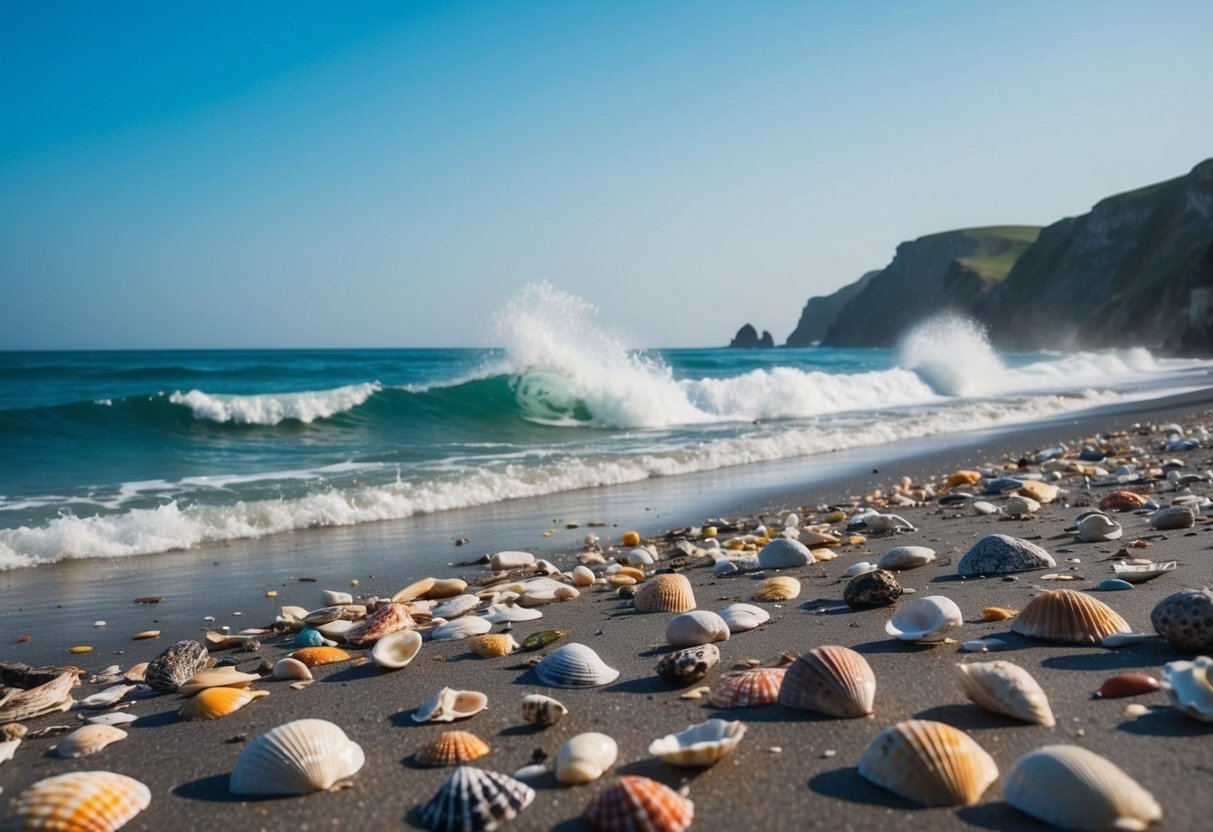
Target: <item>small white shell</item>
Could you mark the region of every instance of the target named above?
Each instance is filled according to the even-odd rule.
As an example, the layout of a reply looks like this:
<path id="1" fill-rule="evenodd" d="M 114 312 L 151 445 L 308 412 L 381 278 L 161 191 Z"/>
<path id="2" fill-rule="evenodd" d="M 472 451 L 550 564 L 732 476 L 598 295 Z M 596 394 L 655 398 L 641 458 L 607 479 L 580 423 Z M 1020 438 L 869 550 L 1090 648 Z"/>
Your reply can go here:
<path id="1" fill-rule="evenodd" d="M 271 672 L 271 677 L 276 680 L 311 681 L 314 677 L 307 665 L 297 659 L 285 657 L 276 662 Z"/>
<path id="2" fill-rule="evenodd" d="M 126 694 L 135 689 L 136 685 L 128 685 L 120 684 L 109 687 L 100 692 L 84 698 L 77 703 L 77 707 L 83 709 L 102 709 L 110 707 L 118 703 Z"/>
<path id="3" fill-rule="evenodd" d="M 476 691 L 460 691 L 449 688 L 444 688 L 416 709 L 411 716 L 414 721 L 419 723 L 430 722 L 450 722 L 471 717 L 483 710 L 487 705 L 488 700 L 486 694 Z"/>
<path id="4" fill-rule="evenodd" d="M 1124 532 L 1120 523 L 1108 516 L 1099 512 L 1089 512 L 1081 517 L 1076 524 L 1077 533 L 1080 539 L 1086 542 L 1097 542 L 1108 541 L 1120 538 Z"/>
<path id="5" fill-rule="evenodd" d="M 234 794 L 263 795 L 300 795 L 329 789 L 358 772 L 366 760 L 361 746 L 349 739 L 338 725 L 319 719 L 300 719 L 280 725 L 252 740 L 240 755 L 230 776 L 229 789 Z"/>
<path id="6" fill-rule="evenodd" d="M 730 634 L 729 626 L 719 614 L 704 610 L 695 610 L 674 616 L 667 624 L 666 637 L 667 644 L 674 647 L 687 647 L 727 640 Z"/>
<path id="7" fill-rule="evenodd" d="M 75 758 L 91 755 L 101 751 L 108 745 L 128 737 L 127 732 L 114 726 L 98 724 L 88 724 L 70 733 L 57 745 L 55 752 L 57 756 L 65 758 Z"/>
<path id="8" fill-rule="evenodd" d="M 743 632 L 754 629 L 770 620 L 770 614 L 764 609 L 753 605 L 742 603 L 734 603 L 721 610 L 720 616 L 725 622 L 731 634 Z"/>
<path id="9" fill-rule="evenodd" d="M 535 620 L 543 617 L 542 611 L 536 609 L 523 607 L 512 604 L 493 604 L 484 610 L 478 611 L 478 615 L 491 624 Z"/>
<path id="10" fill-rule="evenodd" d="M 846 577 L 853 577 L 876 570 L 878 567 L 870 562 L 862 561 L 851 565 L 846 569 L 844 573 Z"/>
<path id="11" fill-rule="evenodd" d="M 900 640 L 920 642 L 940 642 L 963 623 L 963 616 L 958 606 L 945 596 L 933 595 L 915 599 L 901 606 L 885 624 L 886 633 Z"/>
<path id="12" fill-rule="evenodd" d="M 128 711 L 111 711 L 87 717 L 85 721 L 89 724 L 108 725 L 115 726 L 127 724 L 137 721 L 138 717 Z"/>
<path id="13" fill-rule="evenodd" d="M 957 680 L 966 696 L 982 708 L 1028 722 L 1050 727 L 1055 726 L 1055 719 L 1046 695 L 1041 687 L 1028 671 L 1008 661 L 996 661 L 981 663 L 959 664 L 955 666 Z"/>
<path id="14" fill-rule="evenodd" d="M 1201 655 L 1193 661 L 1174 661 L 1164 665 L 1162 687 L 1170 699 L 1173 706 L 1185 714 L 1195 719 L 1206 722 L 1213 722 L 1213 676 L 1209 675 L 1213 667 L 1213 659 Z"/>
<path id="15" fill-rule="evenodd" d="M 937 555 L 934 550 L 924 546 L 903 546 L 891 549 L 880 558 L 877 565 L 878 568 L 893 571 L 905 571 L 923 566 L 935 560 Z"/>
<path id="16" fill-rule="evenodd" d="M 556 650 L 541 661 L 535 668 L 536 674 L 545 684 L 555 687 L 590 687 L 608 684 L 618 678 L 619 671 L 606 665 L 593 649 L 581 643 L 569 643 Z"/>
<path id="17" fill-rule="evenodd" d="M 599 777 L 615 763 L 618 753 L 617 743 L 610 736 L 595 732 L 590 732 L 574 736 L 562 746 L 557 754 L 555 762 L 555 776 L 558 781 L 565 784 L 581 784 L 591 782 Z"/>
<path id="18" fill-rule="evenodd" d="M 480 605 L 481 599 L 475 595 L 464 593 L 455 596 L 435 606 L 430 612 L 432 618 L 455 619 L 475 609 Z"/>
<path id="19" fill-rule="evenodd" d="M 486 619 L 482 617 L 469 616 L 455 619 L 439 626 L 431 630 L 431 640 L 436 641 L 449 641 L 458 640 L 489 632 L 492 628 L 492 624 Z"/>
<path id="20" fill-rule="evenodd" d="M 711 766 L 733 750 L 745 734 L 746 728 L 743 722 L 710 719 L 702 723 L 692 726 L 677 734 L 671 734 L 654 741 L 649 747 L 648 752 L 673 765 L 692 767 Z"/>

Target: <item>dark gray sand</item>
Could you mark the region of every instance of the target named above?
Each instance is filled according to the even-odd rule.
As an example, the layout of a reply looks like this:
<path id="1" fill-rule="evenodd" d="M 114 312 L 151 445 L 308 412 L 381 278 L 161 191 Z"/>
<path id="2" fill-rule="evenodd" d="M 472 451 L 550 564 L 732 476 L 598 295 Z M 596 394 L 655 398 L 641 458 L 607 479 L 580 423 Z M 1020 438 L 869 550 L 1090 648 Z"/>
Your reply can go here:
<path id="1" fill-rule="evenodd" d="M 669 614 L 639 614 L 622 607 L 614 590 L 595 586 L 573 601 L 545 606 L 543 620 L 514 625 L 514 637 L 560 627 L 622 672 L 615 683 L 589 690 L 549 690 L 519 664 L 532 653 L 482 660 L 454 643 L 427 643 L 410 666 L 388 674 L 369 663 L 317 668 L 315 683 L 301 691 L 271 680 L 254 685 L 271 693 L 223 720 L 183 723 L 176 714 L 184 699 L 173 694 L 132 702 L 130 737 L 91 757 L 66 761 L 49 753 L 58 736 L 27 740 L 0 770 L 2 807 L 33 781 L 68 771 L 106 769 L 134 776 L 152 788 L 152 805 L 125 828 L 145 830 L 408 829 L 410 810 L 429 799 L 450 770 L 418 768 L 410 758 L 423 741 L 451 728 L 474 731 L 493 747 L 477 766 L 510 774 L 540 755 L 552 759 L 565 739 L 589 730 L 610 734 L 619 744 L 619 760 L 606 778 L 586 786 L 560 787 L 551 776 L 532 781 L 537 798 L 507 829 L 582 829 L 579 814 L 613 774 L 643 774 L 687 791 L 695 806 L 694 829 L 1042 829 L 1002 801 L 1002 777 L 974 808 L 920 808 L 867 782 L 856 773 L 858 757 L 874 736 L 900 719 L 935 719 L 966 731 L 994 757 L 1003 776 L 1020 755 L 1045 744 L 1074 743 L 1106 756 L 1138 780 L 1164 807 L 1163 830 L 1213 829 L 1213 728 L 1170 709 L 1162 692 L 1111 701 L 1090 696 L 1109 675 L 1127 670 L 1159 675 L 1163 663 L 1186 657 L 1152 634 L 1150 611 L 1159 600 L 1183 587 L 1213 584 L 1213 525 L 1202 519 L 1189 531 L 1152 533 L 1144 516 L 1123 514 L 1124 540 L 1106 544 L 1075 543 L 1064 527 L 1111 488 L 1088 488 L 1081 476 L 1058 482 L 1069 493 L 1028 520 L 1003 520 L 936 503 L 893 509 L 920 530 L 835 548 L 839 558 L 788 571 L 803 583 L 799 599 L 767 607 L 771 622 L 719 644 L 723 658 L 706 683 L 747 659 L 766 660 L 825 644 L 852 646 L 869 661 L 878 680 L 873 717 L 839 721 L 773 706 L 720 712 L 655 677 Z M 707 488 L 664 506 L 655 487 L 615 515 L 588 504 L 577 515 L 559 503 L 532 507 L 530 520 L 476 525 L 475 543 L 455 548 L 458 519 L 295 535 L 276 541 L 113 562 L 84 562 L 3 575 L 0 660 L 78 665 L 90 671 L 149 660 L 175 640 L 200 637 L 207 613 L 233 628 L 268 625 L 282 603 L 317 608 L 324 588 L 384 596 L 426 574 L 483 579 L 489 567 L 445 565 L 507 548 L 544 552 L 562 569 L 571 569 L 587 531 L 619 550 L 619 532 L 632 527 L 669 554 L 668 530 L 726 514 L 756 520 L 795 508 L 807 522 L 825 513 L 816 509 L 891 488 L 900 476 L 937 481 L 956 469 L 1011 463 L 1039 448 L 1121 428 L 1145 461 L 1177 457 L 1198 473 L 1213 468 L 1213 450 L 1162 454 L 1156 425 L 1174 421 L 1213 428 L 1207 393 L 985 437 L 954 437 L 911 459 L 883 452 L 890 465 L 855 456 L 812 486 L 796 486 L 786 464 L 763 487 L 753 483 L 718 497 Z M 1140 538 L 1151 545 L 1134 553 L 1179 564 L 1175 572 L 1125 592 L 1095 594 L 1150 637 L 1139 645 L 1113 649 L 1045 644 L 1010 633 L 1009 622 L 976 622 L 984 606 L 1023 607 L 1038 591 L 1062 587 L 1088 590 L 1112 573 L 1107 560 L 1127 541 Z M 366 752 L 367 762 L 346 790 L 285 799 L 242 800 L 228 794 L 228 775 L 246 742 L 280 723 L 303 717 L 321 717 L 339 724 Z M 1001 638 L 1008 649 L 982 656 L 960 654 L 957 643 L 928 646 L 892 641 L 883 630 L 892 608 L 853 612 L 841 603 L 845 568 L 901 545 L 928 545 L 939 553 L 935 563 L 899 575 L 901 584 L 921 595 L 944 594 L 959 604 L 966 620 L 956 639 Z M 1024 666 L 1046 690 L 1059 724 L 1049 729 L 993 715 L 967 702 L 954 680 L 954 664 L 999 658 Z M 1016 580 L 955 578 L 956 563 L 973 542 L 992 532 L 1027 538 L 1048 549 L 1075 582 L 1041 581 L 1042 572 L 1021 573 Z M 735 752 L 709 769 L 677 769 L 648 755 L 650 741 L 711 717 L 743 720 L 748 731 Z M 409 712 L 443 686 L 484 691 L 489 709 L 462 723 L 415 725 Z M 759 576 L 714 578 L 709 567 L 686 568 L 702 610 L 749 598 Z M 521 721 L 519 702 L 534 691 L 554 696 L 571 710 L 558 725 L 539 731 Z M 448 541 L 429 561 L 393 557 L 401 525 Z M 291 636 L 266 636 L 257 657 L 231 653 L 245 668 L 289 653 Z M 75 711 L 30 720 L 29 729 L 77 723 Z M 1177 495 L 1156 483 L 1131 486 L 1165 503 Z M 130 642 L 130 634 L 153 626 L 163 631 L 156 641 Z M 134 605 L 135 596 L 165 595 L 158 606 Z M 67 655 L 71 644 L 91 644 L 92 654 Z M 326 560 L 326 548 L 365 555 Z M 1125 715 L 1129 702 L 1148 706 L 1145 715 Z M 583 524 L 572 531 L 552 522 L 576 517 Z M 1213 495 L 1207 480 L 1189 488 L 1196 495 Z M 103 688 L 85 684 L 77 699 Z M 591 517 L 609 525 L 586 529 Z"/>

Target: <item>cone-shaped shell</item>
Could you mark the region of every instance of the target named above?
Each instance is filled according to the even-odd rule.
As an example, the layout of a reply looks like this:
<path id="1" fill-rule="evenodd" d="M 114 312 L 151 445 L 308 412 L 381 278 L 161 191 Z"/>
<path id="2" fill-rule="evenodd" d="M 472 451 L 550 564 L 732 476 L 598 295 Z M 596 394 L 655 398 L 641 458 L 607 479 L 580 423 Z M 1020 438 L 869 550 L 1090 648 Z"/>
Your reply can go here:
<path id="1" fill-rule="evenodd" d="M 437 792 L 419 811 L 418 820 L 420 825 L 431 832 L 491 832 L 515 817 L 533 801 L 536 793 L 529 786 L 509 776 L 468 766 L 460 766 L 444 781 Z"/>
<path id="2" fill-rule="evenodd" d="M 768 602 L 777 602 L 796 599 L 799 595 L 801 590 L 800 582 L 791 576 L 775 576 L 761 581 L 750 597 L 753 601 Z"/>
<path id="3" fill-rule="evenodd" d="M 824 645 L 810 650 L 801 656 L 787 669 L 779 695 L 780 705 L 842 718 L 857 718 L 873 712 L 876 683 L 874 672 L 862 655 L 848 648 L 834 645 Z"/>
<path id="4" fill-rule="evenodd" d="M 1019 759 L 1010 770 L 1004 788 L 1005 799 L 1015 808 L 1045 822 L 1068 829 L 1095 832 L 1106 830 L 1143 830 L 1162 817 L 1161 807 L 1149 792 L 1109 760 L 1083 748 L 1071 745 L 1049 745 L 1030 752 Z"/>
<path id="5" fill-rule="evenodd" d="M 770 613 L 759 607 L 743 603 L 735 603 L 724 608 L 719 614 L 728 627 L 731 634 L 745 632 L 756 628 L 770 619 Z"/>
<path id="6" fill-rule="evenodd" d="M 1053 557 L 1042 548 L 1028 541 L 1000 534 L 993 534 L 982 538 L 962 557 L 957 567 L 957 573 L 962 576 L 971 576 L 1005 574 L 1054 567 L 1056 563 Z"/>
<path id="7" fill-rule="evenodd" d="M 640 586 L 633 599 L 634 608 L 639 612 L 645 613 L 656 612 L 667 612 L 680 613 L 695 609 L 696 603 L 692 587 L 686 576 L 679 573 L 662 573 L 655 576 Z"/>
<path id="8" fill-rule="evenodd" d="M 966 734 L 948 725 L 934 721 L 911 719 L 896 724 L 884 731 L 871 742 L 860 757 L 858 771 L 864 778 L 909 800 L 928 806 L 972 806 L 998 777 L 997 765 L 991 756 Z"/>
<path id="9" fill-rule="evenodd" d="M 249 743 L 237 760 L 230 777 L 229 789 L 234 794 L 261 795 L 298 795 L 327 790 L 358 772 L 365 762 L 364 753 L 358 744 L 350 740 L 338 725 L 320 719 L 300 719 L 277 726 Z"/>
<path id="10" fill-rule="evenodd" d="M 769 542 L 759 551 L 758 560 L 760 568 L 767 569 L 793 568 L 813 563 L 814 558 L 808 547 L 799 541 L 788 538 L 780 537 Z"/>
<path id="11" fill-rule="evenodd" d="M 243 688 L 214 687 L 203 690 L 189 700 L 180 710 L 180 716 L 186 720 L 207 720 L 220 718 L 230 715 L 255 699 L 269 695 L 268 691 L 258 690 L 254 691 Z"/>
<path id="12" fill-rule="evenodd" d="M 780 690 L 786 673 L 786 667 L 756 667 L 724 675 L 713 685 L 709 694 L 709 702 L 713 707 L 725 709 L 766 706 L 778 702 Z"/>
<path id="13" fill-rule="evenodd" d="M 486 708 L 489 700 L 485 694 L 477 691 L 456 690 L 449 688 L 444 688 L 416 709 L 411 715 L 412 720 L 419 723 L 430 722 L 451 722 L 456 720 L 470 718 Z"/>
<path id="14" fill-rule="evenodd" d="M 595 797 L 581 817 L 596 832 L 683 832 L 692 824 L 694 817 L 694 804 L 665 785 L 646 777 L 636 775 L 620 776 Z"/>
<path id="15" fill-rule="evenodd" d="M 145 673 L 145 682 L 153 689 L 164 692 L 176 692 L 180 686 L 205 667 L 209 654 L 206 647 L 198 641 L 185 640 L 175 643 L 150 662 Z"/>
<path id="16" fill-rule="evenodd" d="M 488 754 L 491 748 L 486 742 L 471 732 L 463 731 L 446 731 L 423 744 L 415 755 L 416 762 L 422 765 L 435 767 L 457 765 L 475 760 Z"/>
<path id="17" fill-rule="evenodd" d="M 380 638 L 372 649 L 372 661 L 378 666 L 385 669 L 397 669 L 407 666 L 417 655 L 422 645 L 422 636 L 414 630 L 404 630 Z"/>
<path id="18" fill-rule="evenodd" d="M 127 732 L 114 726 L 99 724 L 89 724 L 77 729 L 69 734 L 57 745 L 55 752 L 57 756 L 65 758 L 74 758 L 86 756 L 99 752 L 109 745 L 127 737 Z"/>
<path id="19" fill-rule="evenodd" d="M 520 649 L 520 644 L 508 633 L 492 633 L 474 636 L 468 640 L 468 647 L 474 654 L 486 658 L 494 658 L 508 655 Z"/>
<path id="20" fill-rule="evenodd" d="M 151 794 L 147 786 L 127 776 L 107 771 L 77 771 L 40 780 L 23 791 L 18 798 L 8 828 L 19 830 L 58 830 L 62 832 L 111 832 L 120 828 L 150 804 Z"/>
<path id="21" fill-rule="evenodd" d="M 604 734 L 595 732 L 587 732 L 573 737 L 560 748 L 555 759 L 554 772 L 557 780 L 564 784 L 582 784 L 594 781 L 608 770 L 616 761 L 618 754 L 618 748 L 614 739 Z"/>
<path id="22" fill-rule="evenodd" d="M 459 640 L 488 633 L 493 625 L 483 617 L 475 616 L 466 616 L 450 621 L 435 628 L 431 632 L 431 640 L 438 642 Z"/>
<path id="23" fill-rule="evenodd" d="M 347 643 L 356 645 L 372 643 L 389 634 L 413 627 L 415 623 L 405 606 L 398 603 L 389 603 L 355 625 L 344 633 L 344 639 Z"/>
<path id="24" fill-rule="evenodd" d="M 333 647 L 319 646 L 298 649 L 291 653 L 290 657 L 299 661 L 310 668 L 328 664 L 346 661 L 351 658 L 350 654 L 341 648 Z"/>
<path id="25" fill-rule="evenodd" d="M 1014 620 L 1011 630 L 1022 635 L 1047 641 L 1081 644 L 1100 644 L 1106 637 L 1115 633 L 1129 633 L 1133 631 L 1125 620 L 1104 603 L 1084 593 L 1064 589 L 1045 592 L 1032 599 Z"/>
<path id="26" fill-rule="evenodd" d="M 666 640 L 669 645 L 675 647 L 687 647 L 727 640 L 730 634 L 729 627 L 719 614 L 704 610 L 696 610 L 674 616 L 668 623 L 666 629 Z"/>
<path id="27" fill-rule="evenodd" d="M 885 629 L 888 634 L 900 640 L 918 642 L 940 642 L 963 624 L 963 616 L 958 606 L 945 596 L 933 595 L 917 598 L 902 605 L 886 623 Z"/>
<path id="28" fill-rule="evenodd" d="M 246 687 L 261 678 L 258 674 L 241 672 L 238 668 L 231 666 L 223 666 L 197 672 L 179 687 L 178 692 L 183 695 L 191 696 L 205 689 L 215 687 L 230 687 L 235 688 Z"/>
<path id="29" fill-rule="evenodd" d="M 580 643 L 569 643 L 556 650 L 541 661 L 535 668 L 536 673 L 542 682 L 550 686 L 566 688 L 598 686 L 608 684 L 618 678 L 619 671 L 606 665 L 592 648 Z"/>
<path id="30" fill-rule="evenodd" d="M 541 727 L 548 727 L 555 724 L 568 713 L 567 707 L 554 698 L 539 694 L 534 694 L 524 697 L 521 706 L 522 715 L 526 722 Z"/>
<path id="31" fill-rule="evenodd" d="M 1213 722 L 1213 659 L 1202 655 L 1193 661 L 1176 661 L 1168 663 L 1163 667 L 1164 682 L 1162 686 L 1170 699 L 1173 706 L 1190 717 L 1205 722 Z"/>
<path id="32" fill-rule="evenodd" d="M 1046 695 L 1041 687 L 1028 671 L 1008 661 L 981 662 L 955 665 L 956 677 L 964 694 L 973 702 L 987 710 L 1027 722 L 1050 727 L 1055 726 L 1055 719 Z"/>
<path id="33" fill-rule="evenodd" d="M 746 728 L 743 722 L 710 719 L 702 723 L 692 726 L 677 734 L 668 735 L 652 742 L 649 747 L 649 753 L 673 765 L 688 767 L 700 767 L 713 765 L 733 750 L 744 736 Z"/>

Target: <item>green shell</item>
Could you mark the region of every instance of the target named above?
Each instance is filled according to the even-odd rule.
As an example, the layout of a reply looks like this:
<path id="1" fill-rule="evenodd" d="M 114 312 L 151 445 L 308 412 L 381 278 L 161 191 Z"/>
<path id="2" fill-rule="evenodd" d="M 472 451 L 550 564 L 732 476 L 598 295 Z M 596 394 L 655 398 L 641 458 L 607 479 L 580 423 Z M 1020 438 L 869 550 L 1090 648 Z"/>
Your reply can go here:
<path id="1" fill-rule="evenodd" d="M 539 632 L 526 637 L 522 642 L 522 650 L 535 650 L 540 649 L 568 635 L 570 633 L 566 630 L 553 629 Z"/>

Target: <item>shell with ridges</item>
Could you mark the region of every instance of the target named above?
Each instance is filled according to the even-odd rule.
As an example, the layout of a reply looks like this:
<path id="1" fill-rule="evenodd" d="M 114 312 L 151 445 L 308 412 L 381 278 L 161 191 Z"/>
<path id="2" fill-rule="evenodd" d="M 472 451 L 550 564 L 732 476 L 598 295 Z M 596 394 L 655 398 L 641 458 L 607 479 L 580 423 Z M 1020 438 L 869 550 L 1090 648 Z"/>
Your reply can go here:
<path id="1" fill-rule="evenodd" d="M 150 804 L 152 794 L 146 785 L 127 776 L 107 771 L 77 771 L 40 780 L 23 791 L 18 798 L 10 823 L 12 828 L 18 830 L 61 830 L 65 832 L 111 832 L 120 828 Z"/>
<path id="2" fill-rule="evenodd" d="M 378 667 L 386 669 L 398 669 L 406 666 L 416 657 L 422 645 L 422 636 L 418 632 L 411 630 L 405 630 L 382 637 L 376 643 L 371 654 L 372 660 Z"/>
<path id="3" fill-rule="evenodd" d="M 456 720 L 470 718 L 487 707 L 488 699 L 485 694 L 477 691 L 458 690 L 445 687 L 416 709 L 410 717 L 416 722 L 451 722 Z"/>
<path id="4" fill-rule="evenodd" d="M 437 767 L 442 766 L 457 765 L 475 760 L 488 754 L 491 747 L 482 739 L 469 731 L 445 731 L 427 742 L 415 753 L 415 760 L 420 765 Z"/>
<path id="5" fill-rule="evenodd" d="M 297 659 L 285 657 L 275 663 L 271 672 L 271 677 L 276 680 L 309 681 L 313 679 L 313 675 L 307 665 Z"/>
<path id="6" fill-rule="evenodd" d="M 933 595 L 917 598 L 902 605 L 885 624 L 886 633 L 900 640 L 918 642 L 940 642 L 963 624 L 963 616 L 959 608 L 952 600 L 940 595 Z"/>
<path id="7" fill-rule="evenodd" d="M 1133 632 L 1127 622 L 1106 604 L 1081 592 L 1063 589 L 1045 592 L 1032 599 L 1014 620 L 1012 631 L 1033 638 L 1064 643 L 1099 644 L 1110 634 Z"/>
<path id="8" fill-rule="evenodd" d="M 349 739 L 338 725 L 319 719 L 300 719 L 280 725 L 261 735 L 248 744 L 240 755 L 230 776 L 229 789 L 234 794 L 261 795 L 298 795 L 327 790 L 358 772 L 366 761 L 361 746 Z"/>
<path id="9" fill-rule="evenodd" d="M 589 687 L 605 685 L 619 677 L 619 671 L 606 665 L 593 649 L 581 643 L 569 643 L 554 651 L 537 664 L 534 671 L 545 684 L 555 687 Z"/>
<path id="10" fill-rule="evenodd" d="M 724 674 L 712 687 L 708 697 L 709 703 L 714 707 L 725 709 L 766 706 L 779 702 L 779 692 L 785 676 L 786 668 L 780 667 L 756 667 L 750 669 Z"/>
<path id="11" fill-rule="evenodd" d="M 557 754 L 554 765 L 555 776 L 560 783 L 572 785 L 591 782 L 601 776 L 615 763 L 618 755 L 618 748 L 614 739 L 604 734 L 596 732 L 587 732 L 575 736 L 562 745 Z"/>
<path id="12" fill-rule="evenodd" d="M 1050 745 L 1032 751 L 1017 760 L 1008 775 L 1004 790 L 1007 802 L 1020 811 L 1051 824 L 1069 829 L 1097 832 L 1104 830 L 1145 830 L 1151 822 L 1161 819 L 1163 811 L 1152 795 L 1115 764 L 1095 753 L 1074 745 Z"/>
<path id="13" fill-rule="evenodd" d="M 414 627 L 415 623 L 404 604 L 390 603 L 377 610 L 365 619 L 344 632 L 344 639 L 347 643 L 356 645 L 372 643 L 389 634 Z"/>
<path id="14" fill-rule="evenodd" d="M 522 716 L 526 722 L 541 727 L 548 727 L 555 724 L 568 713 L 568 708 L 556 699 L 540 694 L 532 694 L 523 698 L 521 705 Z"/>
<path id="15" fill-rule="evenodd" d="M 262 678 L 256 673 L 244 673 L 234 666 L 224 666 L 198 672 L 191 677 L 179 687 L 178 693 L 187 696 L 191 696 L 205 689 L 215 687 L 246 687 Z"/>
<path id="16" fill-rule="evenodd" d="M 694 817 L 693 803 L 665 785 L 646 777 L 635 775 L 619 776 L 591 802 L 581 817 L 596 832 L 683 832 L 692 824 Z"/>
<path id="17" fill-rule="evenodd" d="M 637 591 L 633 599 L 634 608 L 639 612 L 645 613 L 656 612 L 669 612 L 680 613 L 695 609 L 696 605 L 692 586 L 686 576 L 678 573 L 662 573 L 645 582 Z"/>
<path id="18" fill-rule="evenodd" d="M 334 647 L 319 646 L 298 649 L 291 653 L 290 657 L 299 661 L 310 668 L 333 663 L 348 661 L 351 657 L 349 653 L 340 648 Z"/>
<path id="19" fill-rule="evenodd" d="M 491 832 L 515 817 L 531 803 L 535 796 L 534 790 L 520 781 L 506 775 L 469 766 L 460 766 L 444 781 L 435 794 L 418 812 L 418 823 L 430 832 Z"/>
<path id="20" fill-rule="evenodd" d="M 842 718 L 855 718 L 865 716 L 873 712 L 876 683 L 873 671 L 864 657 L 850 648 L 834 645 L 823 645 L 810 650 L 798 658 L 787 670 L 779 695 L 780 705 Z"/>
<path id="21" fill-rule="evenodd" d="M 750 596 L 751 600 L 763 602 L 776 602 L 792 600 L 799 596 L 801 589 L 800 581 L 790 576 L 775 576 L 762 581 Z"/>
<path id="22" fill-rule="evenodd" d="M 55 750 L 56 755 L 63 758 L 76 758 L 93 754 L 102 750 L 109 745 L 127 737 L 127 732 L 114 726 L 98 724 L 88 724 L 74 731 L 64 738 L 57 746 Z"/>
<path id="23" fill-rule="evenodd" d="M 1195 719 L 1206 722 L 1213 722 L 1213 659 L 1201 655 L 1193 661 L 1175 661 L 1165 664 L 1163 668 L 1163 688 L 1170 699 L 1173 706 L 1185 714 Z"/>
<path id="24" fill-rule="evenodd" d="M 473 636 L 486 634 L 491 630 L 492 624 L 483 617 L 469 616 L 458 618 L 436 627 L 431 631 L 431 639 L 435 642 L 461 640 Z"/>
<path id="25" fill-rule="evenodd" d="M 955 665 L 956 677 L 964 694 L 977 705 L 987 710 L 1027 722 L 1050 727 L 1055 726 L 1055 719 L 1046 695 L 1041 687 L 1028 671 L 1009 661 L 979 662 Z"/>
<path id="26" fill-rule="evenodd" d="M 494 658 L 508 655 L 520 649 L 521 645 L 508 633 L 491 633 L 474 636 L 469 639 L 468 644 L 470 651 L 479 656 L 486 658 Z"/>
<path id="27" fill-rule="evenodd" d="M 728 627 L 731 634 L 749 631 L 770 620 L 770 613 L 764 609 L 749 604 L 739 603 L 734 603 L 721 610 L 719 614 Z"/>
<path id="28" fill-rule="evenodd" d="M 0 724 L 21 721 L 45 714 L 68 710 L 74 701 L 71 697 L 71 691 L 76 682 L 76 677 L 73 673 L 65 671 L 49 681 L 28 690 L 10 691 L 0 699 Z"/>
<path id="29" fill-rule="evenodd" d="M 651 743 L 648 752 L 670 764 L 687 767 L 699 767 L 713 765 L 733 750 L 745 734 L 746 728 L 743 722 L 711 719 L 690 727 L 680 733 L 667 735 Z"/>
<path id="30" fill-rule="evenodd" d="M 176 692 L 180 686 L 205 667 L 209 656 L 207 649 L 202 643 L 191 640 L 183 640 L 172 645 L 150 662 L 145 673 L 145 682 L 154 689 L 164 692 Z"/>
<path id="31" fill-rule="evenodd" d="M 667 624 L 666 631 L 667 644 L 674 647 L 687 647 L 727 640 L 730 634 L 729 627 L 719 614 L 704 610 L 696 610 L 674 616 Z"/>
<path id="32" fill-rule="evenodd" d="M 928 720 L 911 719 L 896 724 L 884 731 L 871 742 L 860 757 L 858 771 L 864 778 L 909 800 L 928 806 L 974 805 L 998 776 L 997 765 L 991 756 L 966 734 L 948 725 Z"/>
<path id="33" fill-rule="evenodd" d="M 230 715 L 255 699 L 269 695 L 268 691 L 226 687 L 212 687 L 203 690 L 189 700 L 180 710 L 179 715 L 186 720 L 206 720 L 215 719 Z"/>

